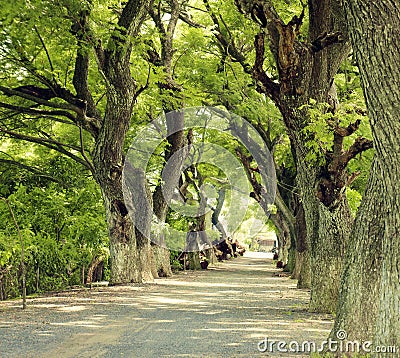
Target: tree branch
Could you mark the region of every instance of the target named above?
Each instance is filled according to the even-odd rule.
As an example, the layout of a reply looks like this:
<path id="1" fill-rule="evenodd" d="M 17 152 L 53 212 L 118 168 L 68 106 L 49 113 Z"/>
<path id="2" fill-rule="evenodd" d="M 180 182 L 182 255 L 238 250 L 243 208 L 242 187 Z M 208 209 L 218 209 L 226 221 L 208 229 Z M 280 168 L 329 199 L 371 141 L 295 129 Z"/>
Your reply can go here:
<path id="1" fill-rule="evenodd" d="M 81 158 L 75 155 L 64 148 L 65 147 L 75 150 L 79 152 L 81 148 L 72 146 L 47 138 L 42 138 L 25 135 L 0 127 L 0 133 L 6 134 L 12 138 L 22 140 L 41 145 L 59 152 L 67 156 L 72 159 L 81 164 L 90 170 L 91 169 L 87 162 Z"/>
<path id="2" fill-rule="evenodd" d="M 209 4 L 208 0 L 202 0 L 215 26 L 213 33 L 225 52 L 225 54 L 229 54 L 231 56 L 232 60 L 238 62 L 242 67 L 245 73 L 252 74 L 251 65 L 247 61 L 245 57 L 237 48 L 232 37 L 229 32 L 229 30 L 225 24 L 228 34 L 228 36 L 225 35 L 221 28 L 219 19 L 218 18 L 211 8 L 210 4 Z M 221 20 L 224 25 L 224 22 L 221 16 Z"/>
<path id="3" fill-rule="evenodd" d="M 82 156 L 88 165 L 90 169 L 90 170 L 93 174 L 95 173 L 95 169 L 92 163 L 87 156 L 85 151 L 84 144 L 82 128 L 83 127 L 79 126 L 80 140 L 80 151 Z"/>
<path id="4" fill-rule="evenodd" d="M 45 89 L 37 88 L 35 86 L 22 86 L 24 91 L 4 87 L 0 85 L 0 91 L 9 96 L 17 96 L 48 107 L 63 110 L 70 110 L 76 113 L 76 117 L 70 113 L 65 111 L 49 111 L 24 107 L 11 105 L 1 102 L 0 106 L 23 113 L 42 115 L 61 115 L 66 117 L 75 123 L 79 123 L 83 125 L 85 130 L 92 134 L 95 139 L 99 131 L 100 121 L 98 117 L 94 117 L 86 116 L 86 102 L 76 98 L 67 90 L 55 84 L 57 95 L 69 103 L 58 103 L 52 102 L 46 99 L 40 98 L 40 91 Z M 79 103 L 80 106 L 78 106 L 72 103 Z M 28 87 L 31 90 L 24 90 Z M 36 89 L 39 93 L 34 93 Z"/>
<path id="5" fill-rule="evenodd" d="M 205 28 L 205 26 L 201 24 L 197 23 L 190 18 L 189 16 L 185 16 L 184 14 L 180 13 L 179 15 L 179 19 L 191 27 L 198 28 Z"/>
<path id="6" fill-rule="evenodd" d="M 164 43 L 162 47 L 162 57 L 167 74 L 171 77 L 172 58 L 174 50 L 173 47 L 173 39 L 177 23 L 179 19 L 180 5 L 178 0 L 171 0 L 170 5 L 171 3 L 171 10 L 170 19 L 167 26 L 167 30 L 164 39 L 163 38 Z"/>
<path id="7" fill-rule="evenodd" d="M 59 184 L 64 184 L 62 181 L 49 175 L 44 173 L 38 168 L 24 164 L 20 162 L 14 160 L 4 159 L 0 158 L 0 163 L 16 166 L 20 168 L 24 169 L 35 174 L 40 177 L 42 177 L 51 181 L 55 182 Z"/>
<path id="8" fill-rule="evenodd" d="M 353 123 L 349 124 L 346 128 L 344 127 L 336 126 L 333 132 L 343 138 L 351 135 L 356 131 L 358 130 L 360 123 L 361 125 L 361 121 L 362 120 L 358 119 Z"/>
<path id="9" fill-rule="evenodd" d="M 351 160 L 357 156 L 359 154 L 369 149 L 373 148 L 373 141 L 363 137 L 358 137 L 350 147 L 343 155 L 343 163 L 347 164 Z"/>
<path id="10" fill-rule="evenodd" d="M 249 16 L 264 29 L 267 29 L 270 36 L 271 43 L 271 47 L 277 52 L 279 45 L 279 32 L 277 28 L 278 24 L 284 24 L 283 20 L 282 20 L 271 1 L 265 0 L 253 0 L 249 1 L 243 0 L 235 0 L 236 5 L 241 13 Z"/>
<path id="11" fill-rule="evenodd" d="M 123 63 L 127 63 L 129 60 L 132 48 L 132 44 L 131 37 L 137 34 L 145 18 L 146 12 L 151 1 L 147 0 L 129 0 L 124 7 L 118 21 L 117 25 L 114 30 L 114 34 L 110 37 L 109 49 L 105 51 L 104 58 L 104 65 L 106 72 L 109 71 L 112 66 L 111 60 Z"/>
<path id="12" fill-rule="evenodd" d="M 279 98 L 280 89 L 280 85 L 272 80 L 266 73 L 263 67 L 264 62 L 265 58 L 265 32 L 259 32 L 255 37 L 254 45 L 256 53 L 256 57 L 252 72 L 254 77 L 257 81 L 258 91 L 266 94 L 272 99 L 277 102 Z"/>
<path id="13" fill-rule="evenodd" d="M 62 99 L 71 105 L 77 108 L 82 109 L 82 111 L 86 110 L 86 103 L 81 100 L 74 95 L 70 90 L 62 86 L 55 81 L 51 80 L 40 74 L 30 61 L 23 53 L 19 52 L 20 57 L 19 59 L 14 57 L 13 61 L 24 67 L 27 71 L 41 83 L 45 85 L 47 88 L 46 90 L 55 95 L 50 98 L 58 97 Z M 26 94 L 33 94 L 33 98 L 37 97 L 33 92 L 25 91 Z M 21 86 L 24 87 L 36 87 L 34 86 L 29 85 L 27 86 Z M 17 94 L 9 94 L 12 95 L 19 95 Z M 30 100 L 34 100 L 31 97 Z M 37 87 L 39 89 L 41 87 Z"/>
<path id="14" fill-rule="evenodd" d="M 145 85 L 141 85 L 140 87 L 135 93 L 133 97 L 135 103 L 140 94 L 146 90 L 149 86 L 150 82 L 151 66 L 149 66 L 147 78 Z"/>
<path id="15" fill-rule="evenodd" d="M 89 30 L 87 22 L 89 14 L 88 10 L 82 10 L 78 19 L 74 25 L 80 30 L 75 33 L 78 46 L 76 55 L 73 79 L 73 84 L 78 98 L 85 102 L 87 107 L 87 115 L 99 119 L 98 122 L 100 122 L 100 113 L 97 109 L 91 93 L 89 89 L 88 81 L 89 63 L 89 58 L 87 49 L 85 49 L 85 39 L 90 37 L 88 34 Z M 96 126 L 100 128 L 100 123 Z"/>
<path id="16" fill-rule="evenodd" d="M 25 107 L 12 105 L 2 102 L 0 102 L 0 107 L 15 111 L 19 113 L 35 115 L 42 116 L 63 116 L 69 119 L 74 123 L 76 122 L 76 118 L 70 113 L 65 111 L 59 110 L 50 111 L 48 110 L 43 110 L 35 108 Z M 66 120 L 62 122 L 66 123 Z"/>
<path id="17" fill-rule="evenodd" d="M 0 86 L 0 90 L 4 93 L 10 96 L 17 96 L 34 102 L 40 104 L 44 105 L 48 107 L 73 111 L 79 115 L 83 115 L 83 109 L 75 105 L 68 103 L 55 103 L 38 97 L 27 93 L 12 89 L 2 86 Z"/>
<path id="18" fill-rule="evenodd" d="M 149 13 L 155 24 L 160 34 L 161 34 L 164 36 L 166 35 L 166 31 L 161 19 L 161 1 L 160 1 L 157 8 L 157 12 L 155 12 L 153 7 L 150 7 L 149 9 Z"/>
<path id="19" fill-rule="evenodd" d="M 34 27 L 35 31 L 38 36 L 39 39 L 46 54 L 49 64 L 51 71 L 54 77 L 54 69 L 50 55 L 45 44 L 43 39 L 40 34 L 36 25 Z"/>

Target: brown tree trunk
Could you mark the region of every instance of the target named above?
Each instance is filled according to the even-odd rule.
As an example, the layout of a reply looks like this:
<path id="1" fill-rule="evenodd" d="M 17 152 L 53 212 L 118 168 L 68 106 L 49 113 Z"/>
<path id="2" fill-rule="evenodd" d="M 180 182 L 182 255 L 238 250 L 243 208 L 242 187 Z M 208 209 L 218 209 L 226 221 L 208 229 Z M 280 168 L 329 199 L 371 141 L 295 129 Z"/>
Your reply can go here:
<path id="1" fill-rule="evenodd" d="M 291 244 L 291 240 L 290 231 L 288 226 L 285 220 L 280 211 L 270 217 L 273 224 L 278 232 L 276 233 L 277 241 L 278 241 L 279 255 L 278 260 L 282 261 L 285 266 L 288 262 L 289 255 L 289 251 Z"/>
<path id="2" fill-rule="evenodd" d="M 133 282 L 139 282 L 139 269 L 137 263 L 137 251 L 135 231 L 132 221 L 127 214 L 123 215 L 115 209 L 109 199 L 104 196 L 108 227 L 109 227 L 110 255 L 110 284 L 117 284 Z"/>
<path id="3" fill-rule="evenodd" d="M 345 2 L 346 14 L 354 50 L 360 70 L 362 84 L 370 117 L 370 122 L 374 140 L 375 154 L 366 191 L 355 222 L 348 247 L 341 289 L 338 313 L 332 335 L 340 329 L 346 330 L 349 340 L 368 340 L 373 339 L 375 344 L 400 347 L 400 263 L 399 259 L 400 255 L 400 135 L 400 70 L 398 63 L 400 56 L 399 40 L 400 36 L 400 16 L 398 3 L 390 0 L 375 2 L 359 0 Z M 400 357 L 400 351 L 380 354 L 375 353 L 371 356 Z"/>
<path id="4" fill-rule="evenodd" d="M 341 188 L 344 194 L 336 195 L 334 204 L 326 206 L 316 195 L 314 188 L 309 183 L 319 183 L 318 168 L 309 166 L 304 158 L 297 165 L 297 180 L 301 193 L 302 205 L 304 209 L 304 217 L 306 225 L 306 239 L 302 256 L 303 265 L 299 280 L 298 287 L 307 287 L 310 283 L 311 292 L 310 311 L 335 313 L 339 291 L 339 286 L 345 247 L 353 223 L 345 193 L 345 189 Z"/>
<path id="5" fill-rule="evenodd" d="M 330 210 L 319 202 L 319 219 L 318 239 L 314 243 L 311 250 L 313 259 L 312 264 L 311 289 L 310 312 L 335 312 L 337 305 L 345 246 L 345 242 L 350 234 L 352 219 L 346 198 L 344 198 L 338 207 Z"/>

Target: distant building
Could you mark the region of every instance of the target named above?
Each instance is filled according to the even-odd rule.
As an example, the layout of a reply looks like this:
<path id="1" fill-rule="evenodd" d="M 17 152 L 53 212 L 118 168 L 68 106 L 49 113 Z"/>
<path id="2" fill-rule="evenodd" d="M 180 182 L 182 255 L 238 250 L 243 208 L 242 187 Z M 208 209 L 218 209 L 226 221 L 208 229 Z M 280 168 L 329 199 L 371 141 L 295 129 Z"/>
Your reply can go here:
<path id="1" fill-rule="evenodd" d="M 257 250 L 264 252 L 270 252 L 273 248 L 277 246 L 277 241 L 272 239 L 258 238 L 257 237 L 256 241 L 258 245 L 259 249 Z"/>

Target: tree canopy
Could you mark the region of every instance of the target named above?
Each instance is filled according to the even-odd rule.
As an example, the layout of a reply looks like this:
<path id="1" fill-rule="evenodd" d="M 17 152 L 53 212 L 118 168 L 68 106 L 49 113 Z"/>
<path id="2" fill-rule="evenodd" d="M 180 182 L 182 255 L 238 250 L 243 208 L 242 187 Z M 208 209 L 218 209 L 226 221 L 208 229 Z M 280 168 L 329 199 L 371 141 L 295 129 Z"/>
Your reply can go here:
<path id="1" fill-rule="evenodd" d="M 165 242 L 179 242 L 177 232 L 182 233 L 183 242 L 196 234 L 210 244 L 203 254 L 211 258 L 214 244 L 220 240 L 234 240 L 243 231 L 256 235 L 260 226 L 273 228 L 279 244 L 279 258 L 298 280 L 298 287 L 311 288 L 310 311 L 335 312 L 340 295 L 340 277 L 344 268 L 349 272 L 358 247 L 354 242 L 369 199 L 371 207 L 377 207 L 371 186 L 380 158 L 385 158 L 384 144 L 396 148 L 397 143 L 380 135 L 377 110 L 385 93 L 376 91 L 377 99 L 367 89 L 370 83 L 377 87 L 377 80 L 368 78 L 370 64 L 365 60 L 374 55 L 373 46 L 362 48 L 354 30 L 358 1 L 319 1 L 291 1 L 143 0 L 113 1 L 93 0 L 17 1 L 6 3 L 0 10 L 0 76 L 0 195 L 11 204 L 25 241 L 26 253 L 25 261 L 28 293 L 85 283 L 100 278 L 114 283 L 143 282 L 172 274 L 170 263 L 178 267 L 183 247 L 166 247 Z M 19 267 L 21 249 L 8 207 L 0 204 L 0 298 L 17 296 L 22 273 Z M 190 127 L 188 114 L 193 107 L 204 108 L 205 124 Z M 229 113 L 228 125 L 212 126 L 207 118 L 209 108 L 216 113 Z M 269 152 L 274 173 L 267 178 L 262 162 Z M 154 125 L 161 118 L 165 119 L 165 127 Z M 370 215 L 385 217 L 386 213 L 373 211 Z M 385 244 L 390 252 L 393 248 L 385 236 Z M 242 176 L 232 181 L 236 169 Z M 127 172 L 130 190 L 125 189 Z M 234 118 L 244 119 L 239 126 Z M 396 45 L 388 43 L 389 52 Z M 146 154 L 148 161 L 139 162 Z M 245 199 L 236 199 L 239 192 Z"/>

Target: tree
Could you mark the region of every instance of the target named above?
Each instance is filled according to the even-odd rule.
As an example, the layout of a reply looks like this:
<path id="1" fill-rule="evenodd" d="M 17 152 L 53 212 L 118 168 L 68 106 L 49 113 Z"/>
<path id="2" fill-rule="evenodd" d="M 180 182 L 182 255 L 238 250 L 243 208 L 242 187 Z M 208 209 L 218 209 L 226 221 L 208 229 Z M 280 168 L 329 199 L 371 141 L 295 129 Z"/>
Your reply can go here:
<path id="1" fill-rule="evenodd" d="M 2 66 L 21 74 L 17 76 L 10 74 L 9 87 L 0 87 L 4 95 L 0 105 L 3 109 L 1 132 L 4 136 L 35 143 L 60 152 L 80 163 L 90 171 L 101 188 L 108 222 L 111 260 L 111 282 L 116 283 L 139 281 L 152 279 L 149 240 L 143 237 L 137 238 L 134 227 L 124 203 L 121 178 L 124 160 L 123 145 L 130 124 L 133 107 L 138 96 L 145 86 L 140 87 L 132 76 L 130 62 L 134 41 L 145 18 L 150 1 L 146 0 L 130 0 L 121 7 L 113 4 L 107 8 L 105 3 L 96 4 L 105 11 L 109 19 L 102 19 L 104 25 L 110 19 L 105 32 L 100 30 L 93 19 L 93 12 L 100 9 L 90 2 L 68 1 L 59 3 L 47 2 L 32 2 L 33 9 L 22 11 L 20 4 L 8 4 L 5 24 Z M 78 144 L 59 141 L 54 133 L 36 127 L 35 135 L 25 133 L 31 118 L 39 123 L 41 118 L 68 126 L 78 133 Z M 55 61 L 55 53 L 57 49 L 66 55 L 75 52 L 71 77 L 71 69 L 59 55 Z M 106 92 L 96 102 L 94 89 L 99 82 Z M 138 180 L 145 180 L 138 168 L 136 172 Z M 16 80 L 24 82 L 22 86 L 12 87 Z M 91 148 L 91 160 L 87 152 L 87 141 Z M 41 15 L 50 17 L 46 22 L 41 21 Z M 24 24 L 23 33 L 19 33 L 21 27 L 18 23 Z M 16 116 L 22 123 L 11 120 Z M 61 81 L 62 72 L 66 77 Z M 90 64 L 94 59 L 97 65 Z M 42 37 L 43 31 L 48 36 Z M 139 187 L 145 188 L 145 183 Z"/>
<path id="2" fill-rule="evenodd" d="M 279 14 L 272 1 L 238 1 L 235 2 L 239 10 L 249 16 L 260 27 L 254 38 L 255 58 L 253 67 L 240 52 L 231 34 L 216 16 L 212 16 L 216 27 L 216 36 L 229 55 L 242 65 L 244 71 L 252 75 L 256 82 L 257 90 L 272 99 L 280 111 L 290 140 L 297 171 L 296 182 L 301 194 L 301 204 L 304 209 L 307 235 L 303 248 L 309 251 L 305 257 L 299 279 L 299 287 L 311 287 L 310 310 L 330 312 L 335 310 L 339 287 L 339 279 L 342 268 L 342 259 L 352 220 L 345 193 L 346 187 L 352 179 L 346 169 L 349 162 L 359 153 L 371 147 L 371 142 L 361 137 L 357 138 L 349 148 L 344 148 L 344 138 L 352 134 L 358 128 L 359 122 L 340 125 L 340 121 L 333 121 L 331 131 L 334 135 L 333 141 L 320 162 L 314 149 L 318 144 L 316 132 L 308 130 L 312 120 L 310 109 L 320 106 L 322 120 L 329 111 L 334 115 L 336 111 L 336 104 L 334 78 L 341 63 L 347 56 L 350 50 L 345 22 L 339 1 L 308 1 L 308 28 L 306 33 L 303 29 L 306 18 L 306 5 L 294 15 L 281 10 Z M 322 104 L 331 102 L 330 106 L 324 109 Z M 269 51 L 265 44 L 269 43 Z"/>
<path id="3" fill-rule="evenodd" d="M 281 148 L 277 151 L 279 159 L 277 165 L 278 173 L 283 172 L 279 179 L 294 187 L 293 161 L 285 157 L 291 157 L 287 137 L 283 134 L 284 128 L 280 121 L 280 113 L 270 100 L 255 91 L 251 75 L 241 70 L 240 66 L 234 58 L 230 57 L 228 49 L 232 49 L 220 34 L 215 32 L 216 23 L 219 29 L 223 28 L 230 34 L 234 33 L 237 46 L 242 50 L 242 58 L 253 55 L 251 43 L 254 29 L 240 14 L 233 10 L 231 2 L 215 4 L 219 11 L 214 13 L 210 3 L 204 2 L 209 15 L 196 16 L 196 21 L 202 25 L 196 25 L 196 32 L 193 28 L 190 34 L 191 41 L 188 45 L 194 53 L 187 65 L 188 69 L 184 77 L 193 81 L 195 86 L 202 89 L 206 96 L 202 102 L 212 106 L 223 106 L 229 111 L 238 115 L 254 126 L 271 150 L 274 144 Z M 278 239 L 283 245 L 280 252 L 284 254 L 290 245 L 295 249 L 296 245 L 294 235 L 293 219 L 291 203 L 292 192 L 281 189 L 286 192 L 283 195 L 285 200 L 276 200 L 277 213 L 271 217 L 277 227 Z M 253 187 L 251 195 L 259 204 L 261 201 L 260 190 L 263 184 L 253 177 L 256 173 L 250 170 L 248 174 L 249 180 Z M 249 165 L 258 166 L 252 159 L 239 155 L 240 159 L 245 159 L 244 166 Z M 202 38 L 196 37 L 197 33 L 203 31 L 202 27 L 212 31 L 202 34 Z M 263 204 L 266 215 L 270 216 L 270 208 Z M 208 65 L 201 67 L 205 57 Z M 286 263 L 286 253 L 283 257 Z M 291 172 L 291 179 L 287 176 Z M 290 257 L 294 258 L 294 252 Z M 301 262 L 300 257 L 297 263 Z M 227 25 L 230 29 L 225 29 Z M 215 38 L 212 33 L 216 34 Z"/>
<path id="4" fill-rule="evenodd" d="M 354 50 L 360 71 L 363 88 L 369 114 L 375 149 L 375 153 L 366 190 L 351 234 L 346 257 L 338 308 L 338 313 L 332 335 L 340 329 L 347 331 L 348 340 L 373 340 L 375 344 L 400 347 L 400 284 L 399 280 L 400 270 L 400 229 L 399 204 L 400 190 L 398 185 L 400 178 L 400 108 L 400 70 L 398 64 L 400 53 L 398 42 L 400 35 L 400 16 L 398 3 L 393 1 L 368 2 L 364 0 L 344 1 L 348 25 Z M 378 356 L 399 356 L 392 352 Z"/>
<path id="5" fill-rule="evenodd" d="M 149 50 L 148 55 L 149 60 L 155 67 L 161 67 L 163 76 L 158 82 L 163 111 L 166 113 L 166 119 L 167 129 L 170 134 L 167 138 L 168 145 L 164 153 L 165 162 L 170 161 L 167 169 L 168 173 L 164 173 L 163 180 L 160 181 L 153 193 L 153 206 L 154 212 L 160 222 L 165 222 L 167 217 L 168 206 L 174 190 L 179 178 L 183 161 L 188 153 L 188 151 L 183 149 L 187 143 L 184 130 L 184 122 L 183 113 L 178 113 L 184 106 L 182 95 L 182 86 L 177 83 L 174 77 L 173 68 L 173 56 L 175 51 L 173 42 L 178 21 L 181 15 L 181 4 L 176 0 L 171 1 L 169 5 L 170 18 L 166 27 L 163 23 L 162 2 L 161 0 L 151 8 L 149 12 L 159 33 L 161 49 L 161 56 L 153 45 Z M 153 249 L 157 273 L 158 276 L 171 276 L 170 257 L 169 250 L 162 245 L 164 244 L 161 240 L 157 245 L 153 245 Z"/>

